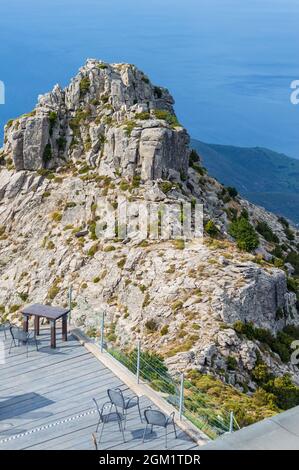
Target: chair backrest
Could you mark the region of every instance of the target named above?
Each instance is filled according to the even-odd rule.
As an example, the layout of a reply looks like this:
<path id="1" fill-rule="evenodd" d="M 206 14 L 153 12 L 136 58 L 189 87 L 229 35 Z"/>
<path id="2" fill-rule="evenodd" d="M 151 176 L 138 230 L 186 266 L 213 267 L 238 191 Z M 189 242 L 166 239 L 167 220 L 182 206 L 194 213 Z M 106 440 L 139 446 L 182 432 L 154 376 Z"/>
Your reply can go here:
<path id="1" fill-rule="evenodd" d="M 124 410 L 125 404 L 125 403 L 123 395 L 120 389 L 108 389 L 107 391 L 109 399 L 110 399 L 111 403 L 115 405 L 117 407 L 123 408 Z"/>
<path id="2" fill-rule="evenodd" d="M 9 328 L 11 335 L 13 339 L 18 339 L 19 333 L 20 333 L 20 329 L 18 327 L 11 324 L 10 324 Z"/>
<path id="3" fill-rule="evenodd" d="M 96 399 L 94 398 L 92 399 L 96 406 L 96 408 L 100 418 L 100 421 L 103 422 L 103 416 L 108 414 L 110 412 L 111 406 L 111 402 L 106 402 L 100 407 Z"/>
<path id="4" fill-rule="evenodd" d="M 162 412 L 157 410 L 146 410 L 145 409 L 144 414 L 147 424 L 152 425 L 160 426 L 165 427 L 166 425 L 167 419 L 166 415 Z"/>

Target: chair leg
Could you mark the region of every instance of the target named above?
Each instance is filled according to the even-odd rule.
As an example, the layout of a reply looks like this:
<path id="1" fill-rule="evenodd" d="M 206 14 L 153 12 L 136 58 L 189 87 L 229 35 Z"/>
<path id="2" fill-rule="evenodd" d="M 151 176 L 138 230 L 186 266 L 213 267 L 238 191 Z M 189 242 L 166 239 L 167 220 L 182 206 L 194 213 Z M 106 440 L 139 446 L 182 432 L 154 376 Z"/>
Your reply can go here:
<path id="1" fill-rule="evenodd" d="M 38 343 L 36 337 L 35 340 L 36 349 L 38 352 Z"/>
<path id="2" fill-rule="evenodd" d="M 14 340 L 12 340 L 10 346 L 9 351 L 9 355 L 11 352 L 12 346 L 14 342 Z"/>
<path id="3" fill-rule="evenodd" d="M 26 344 L 27 354 L 27 359 L 28 357 L 28 340 Z"/>
<path id="4" fill-rule="evenodd" d="M 7 339 L 6 328 L 4 328 L 4 335 L 5 339 Z"/>
<path id="5" fill-rule="evenodd" d="M 165 428 L 165 447 L 167 450 L 167 425 Z"/>
<path id="6" fill-rule="evenodd" d="M 177 438 L 177 433 L 175 423 L 173 420 L 173 429 L 174 427 L 175 438 Z"/>
<path id="7" fill-rule="evenodd" d="M 153 431 L 153 425 L 151 425 L 151 429 L 150 432 L 152 435 Z"/>
<path id="8" fill-rule="evenodd" d="M 100 444 L 104 428 L 105 424 L 105 422 L 103 422 L 101 430 L 99 439 L 98 444 Z"/>
<path id="9" fill-rule="evenodd" d="M 96 429 L 96 434 L 98 431 L 99 426 L 101 423 L 101 419 L 99 419 Z"/>
<path id="10" fill-rule="evenodd" d="M 124 409 L 124 428 L 123 426 L 124 430 L 126 428 L 127 420 L 127 411 L 128 410 Z"/>
<path id="11" fill-rule="evenodd" d="M 146 426 L 144 430 L 143 435 L 142 443 L 144 443 L 145 438 L 147 430 L 148 424 L 146 424 Z"/>
<path id="12" fill-rule="evenodd" d="M 119 426 L 123 437 L 123 441 L 125 444 L 126 441 L 125 440 L 124 429 L 122 425 L 122 423 L 123 422 L 119 421 Z"/>
<path id="13" fill-rule="evenodd" d="M 141 422 L 142 424 L 143 422 L 141 411 L 140 408 L 139 401 L 138 399 L 137 407 L 138 405 L 138 410 Z"/>

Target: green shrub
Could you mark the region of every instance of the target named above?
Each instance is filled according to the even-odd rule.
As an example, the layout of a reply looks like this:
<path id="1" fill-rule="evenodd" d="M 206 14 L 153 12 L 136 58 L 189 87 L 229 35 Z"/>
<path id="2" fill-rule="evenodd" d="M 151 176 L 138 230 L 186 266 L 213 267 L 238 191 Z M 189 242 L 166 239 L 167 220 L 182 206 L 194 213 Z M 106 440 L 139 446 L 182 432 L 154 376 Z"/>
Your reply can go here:
<path id="1" fill-rule="evenodd" d="M 125 133 L 127 137 L 130 137 L 133 130 L 136 126 L 136 122 L 134 120 L 130 120 L 126 122 L 125 127 Z"/>
<path id="2" fill-rule="evenodd" d="M 197 152 L 195 151 L 197 150 L 192 149 L 189 156 L 189 166 L 192 166 L 194 164 L 198 164 L 200 160 L 200 158 Z"/>
<path id="3" fill-rule="evenodd" d="M 45 147 L 43 154 L 43 160 L 46 164 L 50 159 L 51 161 L 52 155 L 52 150 L 51 145 L 49 142 Z"/>
<path id="4" fill-rule="evenodd" d="M 58 294 L 60 290 L 59 286 L 60 282 L 60 278 L 56 278 L 53 284 L 48 291 L 48 293 L 47 295 L 50 300 L 54 300 L 54 299 Z"/>
<path id="5" fill-rule="evenodd" d="M 9 308 L 10 313 L 14 313 L 18 311 L 19 309 L 20 311 L 21 305 L 13 304 L 15 305 L 11 305 Z"/>
<path id="6" fill-rule="evenodd" d="M 97 252 L 99 250 L 99 246 L 97 243 L 93 245 L 88 249 L 87 254 L 89 257 L 93 257 Z"/>
<path id="7" fill-rule="evenodd" d="M 141 180 L 141 176 L 137 175 L 134 175 L 132 181 L 131 187 L 134 188 L 138 188 L 140 186 Z"/>
<path id="8" fill-rule="evenodd" d="M 126 257 L 123 257 L 122 259 L 118 261 L 117 266 L 121 269 L 123 268 L 126 262 Z"/>
<path id="9" fill-rule="evenodd" d="M 14 122 L 14 119 L 11 119 L 7 121 L 6 126 L 9 130 L 10 126 L 11 128 Z"/>
<path id="10" fill-rule="evenodd" d="M 163 94 L 163 90 L 160 87 L 156 86 L 154 88 L 154 92 L 157 98 L 159 99 L 161 98 Z"/>
<path id="11" fill-rule="evenodd" d="M 158 325 L 156 321 L 157 320 L 151 319 L 150 319 L 145 322 L 145 328 L 150 332 L 154 332 L 158 330 Z"/>
<path id="12" fill-rule="evenodd" d="M 185 247 L 185 241 L 182 239 L 175 239 L 175 241 L 174 239 L 172 243 L 174 247 L 175 248 L 181 250 L 183 250 Z"/>
<path id="13" fill-rule="evenodd" d="M 294 232 L 289 228 L 286 227 L 284 230 L 285 234 L 288 239 L 288 240 L 293 241 L 295 238 Z"/>
<path id="14" fill-rule="evenodd" d="M 226 360 L 226 362 L 228 370 L 235 370 L 237 368 L 238 364 L 238 363 L 235 357 L 231 356 L 228 356 Z"/>
<path id="15" fill-rule="evenodd" d="M 80 90 L 80 95 L 81 97 L 85 95 L 89 90 L 91 83 L 88 77 L 83 77 L 80 82 L 79 86 Z"/>
<path id="16" fill-rule="evenodd" d="M 159 187 L 162 191 L 163 192 L 166 194 L 173 188 L 173 184 L 172 183 L 168 181 L 164 181 L 164 182 L 159 183 Z"/>
<path id="17" fill-rule="evenodd" d="M 294 274 L 298 276 L 299 276 L 299 254 L 294 251 L 292 251 L 286 256 L 285 260 L 286 262 L 291 264 L 294 268 L 295 270 Z"/>
<path id="18" fill-rule="evenodd" d="M 149 293 L 147 291 L 145 294 L 144 300 L 142 305 L 142 309 L 143 308 L 147 307 L 150 303 L 151 300 L 150 299 Z"/>
<path id="19" fill-rule="evenodd" d="M 104 70 L 108 68 L 108 65 L 107 65 L 103 63 L 99 63 L 98 66 L 98 67 L 100 70 Z"/>
<path id="20" fill-rule="evenodd" d="M 119 186 L 122 191 L 124 191 L 128 190 L 130 186 L 128 182 L 124 180 L 121 181 Z"/>
<path id="21" fill-rule="evenodd" d="M 293 292 L 297 293 L 299 289 L 298 281 L 295 278 L 289 277 L 287 279 L 287 286 L 288 290 Z"/>
<path id="22" fill-rule="evenodd" d="M 278 218 L 278 220 L 281 224 L 282 225 L 286 228 L 290 227 L 289 226 L 289 223 L 285 218 L 281 216 L 281 217 Z"/>
<path id="23" fill-rule="evenodd" d="M 139 120 L 147 120 L 151 118 L 150 113 L 146 112 L 135 113 L 135 118 Z"/>
<path id="24" fill-rule="evenodd" d="M 55 111 L 51 111 L 48 116 L 50 125 L 50 129 L 49 130 L 50 136 L 52 135 L 53 131 L 53 129 L 57 120 L 57 113 Z"/>
<path id="25" fill-rule="evenodd" d="M 237 188 L 231 187 L 230 186 L 226 188 L 227 191 L 230 197 L 233 198 L 237 197 L 238 193 L 239 192 L 235 189 Z"/>
<path id="26" fill-rule="evenodd" d="M 170 113 L 169 111 L 165 110 L 156 109 L 154 112 L 155 117 L 160 120 L 164 120 L 170 125 L 173 127 L 181 126 L 176 116 L 175 115 Z"/>
<path id="27" fill-rule="evenodd" d="M 291 344 L 294 339 L 299 339 L 299 329 L 293 328 L 286 327 L 281 331 L 277 333 L 276 337 L 268 330 L 266 329 L 255 327 L 252 322 L 246 323 L 240 321 L 234 323 L 233 327 L 237 333 L 245 335 L 248 339 L 253 340 L 257 340 L 265 344 L 274 352 L 278 354 L 283 362 L 287 363 L 290 361 L 291 349 Z"/>
<path id="28" fill-rule="evenodd" d="M 59 151 L 64 151 L 66 147 L 67 142 L 65 138 L 61 137 L 59 137 L 56 141 L 58 148 Z"/>
<path id="29" fill-rule="evenodd" d="M 27 301 L 29 296 L 28 293 L 23 292 L 19 292 L 21 293 L 18 293 L 18 295 L 23 302 L 26 302 Z"/>
<path id="30" fill-rule="evenodd" d="M 213 220 L 210 220 L 205 224 L 204 228 L 206 233 L 211 237 L 216 237 L 219 233 L 219 231 Z"/>
<path id="31" fill-rule="evenodd" d="M 283 259 L 284 255 L 284 253 L 280 245 L 278 243 L 272 251 L 271 250 L 271 255 L 277 258 L 282 259 Z"/>
<path id="32" fill-rule="evenodd" d="M 55 246 L 54 242 L 50 240 L 47 244 L 46 247 L 48 250 L 52 250 L 56 247 Z"/>
<path id="33" fill-rule="evenodd" d="M 241 217 L 232 222 L 229 227 L 229 234 L 236 239 L 237 245 L 239 249 L 244 250 L 249 252 L 252 251 L 258 247 L 259 243 L 258 237 L 253 227 L 247 219 L 243 217 Z"/>
<path id="34" fill-rule="evenodd" d="M 110 252 L 115 250 L 115 247 L 113 245 L 109 245 L 105 247 L 103 251 L 106 252 Z"/>
<path id="35" fill-rule="evenodd" d="M 161 336 L 165 336 L 168 332 L 169 331 L 169 327 L 168 325 L 164 325 L 161 329 L 160 332 Z"/>
<path id="36" fill-rule="evenodd" d="M 275 395 L 276 399 L 276 403 L 279 408 L 285 410 L 292 408 L 299 405 L 299 388 L 293 383 L 289 374 L 286 374 L 281 377 L 277 377 L 271 380 L 264 386 L 265 390 Z"/>
<path id="37" fill-rule="evenodd" d="M 62 218 L 62 214 L 59 212 L 53 212 L 51 215 L 51 217 L 52 221 L 56 222 L 60 222 Z"/>
<path id="38" fill-rule="evenodd" d="M 266 222 L 260 221 L 256 226 L 255 228 L 258 233 L 264 237 L 264 239 L 268 241 L 269 242 L 275 243 L 279 243 L 279 239 L 275 233 L 274 235 L 274 233 L 270 227 Z"/>

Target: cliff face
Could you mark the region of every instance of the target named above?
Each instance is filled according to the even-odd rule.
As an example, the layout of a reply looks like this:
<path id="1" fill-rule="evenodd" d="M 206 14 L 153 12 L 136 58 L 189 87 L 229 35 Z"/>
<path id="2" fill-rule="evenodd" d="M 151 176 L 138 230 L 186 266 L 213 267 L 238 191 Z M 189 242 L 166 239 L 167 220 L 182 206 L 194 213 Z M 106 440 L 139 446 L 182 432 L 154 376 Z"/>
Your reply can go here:
<path id="1" fill-rule="evenodd" d="M 21 305 L 30 302 L 66 303 L 68 285 L 72 285 L 75 304 L 73 320 L 86 330 L 99 329 L 99 313 L 104 310 L 113 328 L 114 341 L 123 344 L 142 338 L 143 345 L 164 355 L 173 371 L 195 368 L 202 372 L 209 372 L 241 388 L 246 383 L 254 390 L 250 372 L 261 357 L 278 376 L 288 371 L 299 384 L 298 369 L 259 342 L 239 334 L 233 327 L 236 321 L 250 322 L 275 334 L 288 325 L 299 325 L 298 301 L 287 277 L 295 272 L 299 238 L 295 230 L 284 221 L 230 192 L 206 173 L 197 157 L 190 153 L 188 133 L 178 123 L 173 110 L 173 101 L 166 89 L 153 86 L 145 75 L 133 66 L 125 64 L 110 65 L 90 59 L 64 91 L 57 85 L 52 92 L 39 98 L 38 105 L 32 113 L 8 123 L 5 129 L 5 144 L 0 154 L 2 165 L 0 171 L 0 312 L 15 317 Z M 206 232 L 203 240 L 141 240 L 137 235 L 124 239 L 97 239 L 95 229 L 98 218 L 95 211 L 96 200 L 104 196 L 115 208 L 120 194 L 131 201 L 184 202 L 203 203 Z M 258 247 L 251 253 L 240 251 L 229 233 L 229 225 L 242 216 L 259 230 Z M 232 370 L 230 356 L 236 361 Z M 283 266 L 280 257 L 288 260 Z"/>

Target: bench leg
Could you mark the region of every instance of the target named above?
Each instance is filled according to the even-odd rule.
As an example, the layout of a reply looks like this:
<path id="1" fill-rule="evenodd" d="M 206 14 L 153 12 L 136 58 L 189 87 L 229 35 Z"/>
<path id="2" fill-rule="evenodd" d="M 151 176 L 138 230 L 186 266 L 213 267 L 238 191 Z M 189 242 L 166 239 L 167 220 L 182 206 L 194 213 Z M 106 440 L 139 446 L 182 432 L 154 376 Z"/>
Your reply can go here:
<path id="1" fill-rule="evenodd" d="M 67 341 L 67 315 L 64 315 L 62 318 L 62 339 L 63 341 Z"/>
<path id="2" fill-rule="evenodd" d="M 52 319 L 51 324 L 51 348 L 56 348 L 56 321 L 53 321 Z"/>
<path id="3" fill-rule="evenodd" d="M 39 317 L 36 316 L 34 319 L 34 324 L 35 336 L 38 336 L 40 332 L 40 321 Z"/>
<path id="4" fill-rule="evenodd" d="M 27 315 L 24 315 L 23 318 L 23 330 L 24 332 L 28 332 L 28 328 L 29 318 Z"/>

